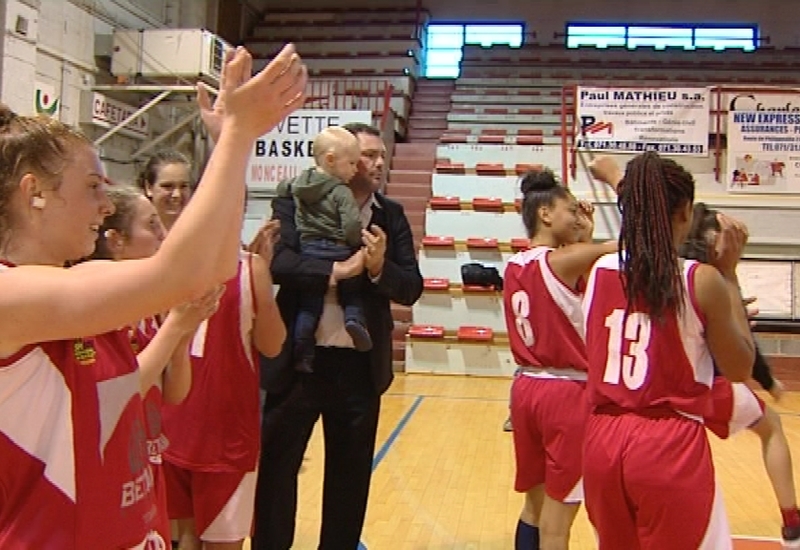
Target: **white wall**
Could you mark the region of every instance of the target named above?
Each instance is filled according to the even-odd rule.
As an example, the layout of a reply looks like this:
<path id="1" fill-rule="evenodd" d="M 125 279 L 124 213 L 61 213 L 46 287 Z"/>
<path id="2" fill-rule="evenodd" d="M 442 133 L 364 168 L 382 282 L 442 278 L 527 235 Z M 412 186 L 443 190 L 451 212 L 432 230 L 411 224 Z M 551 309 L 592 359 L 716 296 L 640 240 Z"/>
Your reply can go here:
<path id="1" fill-rule="evenodd" d="M 81 117 L 81 92 L 90 89 L 92 85 L 113 82 L 104 66 L 103 56 L 110 55 L 113 28 L 138 29 L 161 27 L 187 28 L 210 27 L 208 18 L 216 13 L 216 0 L 0 0 L 0 100 L 16 112 L 23 114 L 36 114 L 36 88 L 47 89 L 61 103 L 55 116 L 67 124 L 78 125 Z M 130 182 L 135 178 L 136 166 L 129 162 L 130 154 L 142 146 L 142 142 L 125 136 L 114 136 L 102 145 L 101 151 L 109 176 Z M 154 109 L 149 115 L 155 134 L 169 127 L 182 113 L 172 107 Z M 117 99 L 137 108 L 150 98 L 142 95 L 122 94 Z M 82 124 L 82 129 L 93 139 L 101 135 L 105 130 Z M 28 20 L 27 36 L 15 30 L 19 16 Z"/>

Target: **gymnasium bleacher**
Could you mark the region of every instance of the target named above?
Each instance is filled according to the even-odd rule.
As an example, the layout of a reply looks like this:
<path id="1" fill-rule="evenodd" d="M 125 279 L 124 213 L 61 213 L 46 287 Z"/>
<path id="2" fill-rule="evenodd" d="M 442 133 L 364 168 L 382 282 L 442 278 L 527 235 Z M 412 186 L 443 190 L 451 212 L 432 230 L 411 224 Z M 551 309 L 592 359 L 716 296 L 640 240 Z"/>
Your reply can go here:
<path id="1" fill-rule="evenodd" d="M 742 216 L 756 227 L 758 212 L 751 210 L 746 197 L 721 196 L 716 171 L 725 164 L 725 90 L 758 86 L 789 87 L 800 83 L 796 70 L 800 65 L 795 49 L 758 48 L 755 52 L 611 47 L 567 49 L 563 43 L 528 42 L 521 47 L 464 45 L 460 78 L 439 81 L 422 78 L 429 13 L 409 8 L 371 10 L 318 10 L 271 12 L 255 30 L 247 45 L 266 60 L 289 38 L 295 40 L 313 76 L 309 101 L 348 109 L 366 104 L 378 115 L 388 86 L 397 139 L 386 193 L 404 204 L 412 229 L 426 286 L 422 297 L 412 309 L 395 307 L 395 359 L 409 372 L 426 372 L 509 376 L 515 369 L 507 344 L 501 292 L 461 285 L 460 266 L 473 261 L 502 270 L 511 253 L 525 246 L 525 235 L 519 214 L 518 176 L 529 170 L 549 166 L 570 185 L 577 197 L 596 203 L 596 238 L 615 237 L 619 222 L 614 198 L 586 175 L 587 154 L 574 151 L 575 85 L 649 87 L 662 86 L 713 87 L 709 157 L 680 157 L 698 181 L 698 198 Z M 777 376 L 797 359 L 780 362 L 781 357 L 800 356 L 798 341 L 783 333 L 796 331 L 798 319 L 786 318 L 763 324 L 762 349 L 775 357 Z M 788 243 L 756 228 L 750 241 L 756 246 L 750 260 L 781 260 Z M 800 267 L 795 263 L 795 285 L 800 287 Z M 631 155 L 617 155 L 623 164 Z M 716 142 L 722 146 L 717 157 Z"/>
<path id="2" fill-rule="evenodd" d="M 404 137 L 416 80 L 421 75 L 420 68 L 424 47 L 425 31 L 428 19 L 427 13 L 407 8 L 388 10 L 329 10 L 279 11 L 267 13 L 254 30 L 246 45 L 254 56 L 254 68 L 259 68 L 275 55 L 286 42 L 294 40 L 312 78 L 309 96 L 313 107 L 330 108 L 371 109 L 380 117 L 384 98 L 389 87 L 390 107 L 395 117 L 395 133 Z"/>

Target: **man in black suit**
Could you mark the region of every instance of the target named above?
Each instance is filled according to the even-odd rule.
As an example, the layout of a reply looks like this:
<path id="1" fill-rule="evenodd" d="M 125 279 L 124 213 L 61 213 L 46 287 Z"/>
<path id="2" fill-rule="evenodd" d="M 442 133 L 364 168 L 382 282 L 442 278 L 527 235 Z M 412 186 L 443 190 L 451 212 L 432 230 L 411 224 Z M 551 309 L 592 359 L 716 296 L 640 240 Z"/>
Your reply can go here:
<path id="1" fill-rule="evenodd" d="M 391 301 L 410 306 L 421 296 L 423 282 L 416 259 L 410 227 L 401 205 L 380 194 L 386 150 L 378 130 L 362 123 L 344 126 L 358 138 L 361 154 L 357 175 L 349 182 L 357 203 L 361 206 L 364 248 L 344 262 L 333 262 L 300 256 L 292 198 L 276 198 L 273 202 L 273 218 L 281 221 L 280 241 L 275 246 L 272 268 L 273 280 L 281 286 L 276 299 L 286 326 L 293 326 L 300 292 L 327 289 L 326 304 L 316 335 L 317 345 L 311 374 L 294 371 L 291 355 L 293 345 L 287 337 L 282 354 L 274 360 L 262 359 L 262 387 L 267 391 L 262 422 L 262 446 L 256 502 L 254 550 L 285 550 L 291 547 L 294 537 L 297 502 L 297 477 L 314 424 L 322 416 L 325 450 L 322 520 L 319 548 L 327 550 L 355 550 L 358 546 L 367 506 L 381 396 L 393 381 Z M 363 272 L 364 312 L 374 348 L 368 352 L 356 352 L 344 328 L 342 311 L 336 300 L 334 282 Z"/>

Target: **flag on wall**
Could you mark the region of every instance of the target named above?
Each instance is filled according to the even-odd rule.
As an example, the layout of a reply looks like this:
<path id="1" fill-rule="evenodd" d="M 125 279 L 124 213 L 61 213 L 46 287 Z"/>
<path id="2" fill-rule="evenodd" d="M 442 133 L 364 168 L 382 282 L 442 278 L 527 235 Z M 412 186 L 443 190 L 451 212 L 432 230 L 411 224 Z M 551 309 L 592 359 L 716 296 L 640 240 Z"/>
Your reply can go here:
<path id="1" fill-rule="evenodd" d="M 60 105 L 60 98 L 56 95 L 56 91 L 54 86 L 41 82 L 37 82 L 35 86 L 35 113 L 53 117 L 57 117 Z"/>

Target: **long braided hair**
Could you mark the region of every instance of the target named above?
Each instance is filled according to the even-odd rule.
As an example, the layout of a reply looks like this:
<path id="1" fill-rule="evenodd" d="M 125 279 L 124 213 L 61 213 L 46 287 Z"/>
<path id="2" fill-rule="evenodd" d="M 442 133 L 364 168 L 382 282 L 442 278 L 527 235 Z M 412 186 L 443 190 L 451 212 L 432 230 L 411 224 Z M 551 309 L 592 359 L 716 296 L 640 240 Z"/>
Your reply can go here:
<path id="1" fill-rule="evenodd" d="M 619 249 L 623 280 L 629 311 L 637 305 L 654 318 L 660 319 L 665 311 L 680 309 L 684 293 L 678 256 L 673 242 L 672 215 L 680 208 L 693 201 L 695 183 L 691 174 L 673 160 L 662 158 L 654 152 L 647 152 L 635 158 L 628 163 L 623 181 L 619 190 L 618 205 L 622 214 Z"/>

